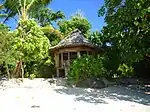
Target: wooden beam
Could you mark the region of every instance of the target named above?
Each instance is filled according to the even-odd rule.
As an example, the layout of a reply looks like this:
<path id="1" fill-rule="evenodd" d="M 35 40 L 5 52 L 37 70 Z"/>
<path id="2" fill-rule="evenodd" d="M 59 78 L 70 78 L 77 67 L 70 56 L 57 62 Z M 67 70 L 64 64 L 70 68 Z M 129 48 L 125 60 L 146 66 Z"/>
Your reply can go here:
<path id="1" fill-rule="evenodd" d="M 66 52 L 73 52 L 86 51 L 93 51 L 93 49 L 84 47 L 76 47 L 74 48 L 67 48 L 59 49 L 57 52 L 61 53 Z"/>

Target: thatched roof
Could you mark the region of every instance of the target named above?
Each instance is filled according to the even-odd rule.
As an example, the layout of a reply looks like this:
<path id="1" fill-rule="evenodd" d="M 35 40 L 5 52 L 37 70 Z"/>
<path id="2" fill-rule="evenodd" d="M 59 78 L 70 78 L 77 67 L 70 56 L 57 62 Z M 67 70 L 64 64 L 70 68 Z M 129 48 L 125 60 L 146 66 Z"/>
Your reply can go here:
<path id="1" fill-rule="evenodd" d="M 50 50 L 54 50 L 67 47 L 82 46 L 87 46 L 92 48 L 101 49 L 101 47 L 99 46 L 97 46 L 92 43 L 87 39 L 85 38 L 83 34 L 82 34 L 80 30 L 77 29 L 75 30 L 68 36 L 64 39 L 59 42 L 58 45 L 51 47 Z"/>

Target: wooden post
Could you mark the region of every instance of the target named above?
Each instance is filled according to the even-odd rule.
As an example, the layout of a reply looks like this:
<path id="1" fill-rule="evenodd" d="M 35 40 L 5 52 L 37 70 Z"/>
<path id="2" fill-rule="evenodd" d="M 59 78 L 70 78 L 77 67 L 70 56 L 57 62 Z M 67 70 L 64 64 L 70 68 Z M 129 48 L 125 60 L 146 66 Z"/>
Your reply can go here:
<path id="1" fill-rule="evenodd" d="M 94 52 L 92 50 L 92 56 L 94 56 Z"/>
<path id="2" fill-rule="evenodd" d="M 61 68 L 63 68 L 63 53 L 61 53 Z"/>
<path id="3" fill-rule="evenodd" d="M 59 59 L 59 54 L 57 52 L 55 55 L 55 62 L 56 66 L 55 64 L 56 70 L 56 77 L 59 77 L 59 72 L 58 67 L 59 69 L 59 62 L 60 64 Z"/>
<path id="4" fill-rule="evenodd" d="M 59 69 L 57 68 L 56 67 L 57 71 L 57 78 L 59 78 Z"/>
<path id="5" fill-rule="evenodd" d="M 56 66 L 55 64 L 56 68 L 59 67 L 59 55 L 57 54 L 55 54 L 55 62 Z"/>
<path id="6" fill-rule="evenodd" d="M 70 67 L 70 52 L 68 52 L 68 63 Z"/>
<path id="7" fill-rule="evenodd" d="M 77 57 L 80 58 L 81 57 L 80 52 L 77 52 Z"/>
<path id="8" fill-rule="evenodd" d="M 57 67 L 57 54 L 54 54 L 54 55 L 55 67 Z"/>
<path id="9" fill-rule="evenodd" d="M 68 52 L 68 55 L 67 66 L 65 66 L 64 70 L 65 68 L 65 78 L 68 74 L 68 70 L 70 65 L 70 52 Z"/>

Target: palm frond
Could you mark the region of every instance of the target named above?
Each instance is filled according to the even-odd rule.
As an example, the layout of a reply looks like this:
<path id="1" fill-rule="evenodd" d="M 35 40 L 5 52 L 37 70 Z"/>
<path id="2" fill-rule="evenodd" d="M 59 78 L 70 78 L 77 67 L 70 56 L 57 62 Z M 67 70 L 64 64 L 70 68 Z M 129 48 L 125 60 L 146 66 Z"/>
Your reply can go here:
<path id="1" fill-rule="evenodd" d="M 18 11 L 22 13 L 19 14 L 23 14 L 24 12 L 28 13 L 28 14 L 32 12 L 33 14 L 33 12 L 37 12 L 37 9 L 38 11 L 41 7 L 46 6 L 53 0 L 5 0 L 4 4 L 3 5 L 6 10 L 6 12 L 8 15 L 7 19 L 10 17 L 14 16 L 19 13 L 18 12 Z M 2 7 L 1 5 L 0 7 Z"/>

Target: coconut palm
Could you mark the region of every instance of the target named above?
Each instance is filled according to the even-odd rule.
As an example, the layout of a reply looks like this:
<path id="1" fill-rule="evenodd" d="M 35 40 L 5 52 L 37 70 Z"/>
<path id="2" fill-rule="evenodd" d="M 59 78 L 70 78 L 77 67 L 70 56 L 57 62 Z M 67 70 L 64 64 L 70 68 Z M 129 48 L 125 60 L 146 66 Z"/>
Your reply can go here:
<path id="1" fill-rule="evenodd" d="M 34 12 L 36 13 L 39 10 L 43 7 L 45 7 L 53 0 L 3 0 L 3 3 L 1 7 L 3 7 L 3 10 L 4 8 L 6 14 L 8 14 L 8 15 L 4 21 L 5 22 L 9 17 L 13 17 L 13 16 L 17 15 L 19 16 L 19 20 L 23 20 L 24 21 L 28 20 L 29 15 Z M 23 77 L 24 74 L 23 61 L 22 59 L 19 59 L 19 61 L 16 66 L 16 68 L 14 72 L 15 75 L 16 73 L 18 77 L 19 75 Z M 25 37 L 24 32 L 25 31 L 23 31 L 21 36 L 24 37 Z"/>
<path id="2" fill-rule="evenodd" d="M 4 8 L 6 9 L 6 13 L 8 14 L 7 18 L 3 21 L 5 22 L 9 17 L 12 17 L 18 14 L 20 19 L 24 20 L 28 19 L 28 16 L 32 13 L 37 11 L 42 7 L 44 7 L 48 5 L 52 0 L 5 0 L 3 4 Z"/>

